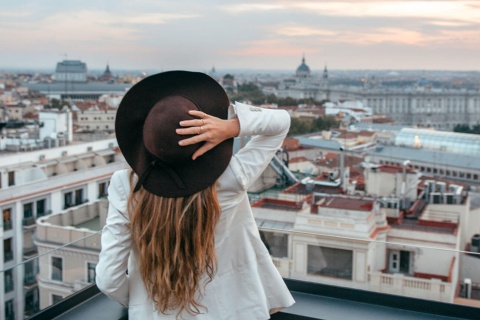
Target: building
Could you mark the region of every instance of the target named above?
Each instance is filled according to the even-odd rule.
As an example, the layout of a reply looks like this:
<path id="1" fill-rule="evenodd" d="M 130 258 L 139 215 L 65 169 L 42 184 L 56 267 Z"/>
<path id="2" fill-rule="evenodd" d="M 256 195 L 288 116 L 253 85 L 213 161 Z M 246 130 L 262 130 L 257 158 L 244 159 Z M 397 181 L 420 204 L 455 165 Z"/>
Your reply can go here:
<path id="1" fill-rule="evenodd" d="M 373 79 L 366 80 L 363 86 L 332 85 L 326 67 L 321 75 L 315 75 L 306 64 L 303 56 L 302 63 L 296 70 L 292 78 L 283 79 L 275 91 L 269 90 L 268 94 L 272 93 L 282 98 L 289 97 L 296 99 L 310 98 L 319 101 L 326 99 L 332 102 L 343 101 L 359 101 L 365 106 L 372 109 L 374 114 L 386 115 L 400 125 L 407 126 L 432 127 L 441 130 L 452 131 L 456 124 L 466 124 L 472 127 L 480 122 L 480 91 L 476 90 L 434 88 L 424 79 L 417 82 L 413 87 L 404 88 L 383 87 L 380 81 Z"/>
<path id="2" fill-rule="evenodd" d="M 38 249 L 34 241 L 37 235 L 36 220 L 68 209 L 95 202 L 106 195 L 108 182 L 113 172 L 125 168 L 126 164 L 116 145 L 116 139 L 110 139 L 86 143 L 77 143 L 55 148 L 1 155 L 0 176 L 0 210 L 2 217 L 0 224 L 0 251 L 3 255 L 0 265 L 0 270 L 6 270 L 0 274 L 0 286 L 5 287 L 0 292 L 0 306 L 12 311 L 15 316 L 9 319 L 21 319 L 38 310 L 40 300 L 36 275 L 41 267 L 35 258 L 38 254 Z"/>
<path id="3" fill-rule="evenodd" d="M 459 185 L 438 184 L 434 181 L 428 181 L 424 190 L 416 188 L 420 181 L 414 170 L 390 166 L 379 166 L 366 169 L 366 191 L 364 196 L 354 196 L 340 192 L 334 186 L 319 181 L 318 185 L 324 188 L 323 192 L 315 192 L 305 195 L 299 185 L 278 193 L 275 197 L 263 198 L 253 203 L 254 214 L 266 246 L 270 251 L 276 265 L 283 277 L 331 285 L 454 303 L 458 297 L 457 289 L 469 275 L 460 273 L 461 255 L 458 250 L 480 229 L 479 217 L 470 212 L 468 196 Z"/>
<path id="4" fill-rule="evenodd" d="M 86 204 L 38 219 L 35 244 L 38 249 L 39 258 L 38 285 L 40 310 L 55 303 L 95 282 L 95 268 L 98 262 L 98 256 L 100 251 L 101 237 L 100 232 L 105 224 L 108 208 L 108 202 L 105 198 L 90 204 Z M 49 252 L 56 248 L 65 244 L 69 245 L 50 253 Z"/>
<path id="5" fill-rule="evenodd" d="M 86 63 L 82 62 L 79 60 L 63 60 L 62 62 L 58 62 L 56 67 L 55 74 L 55 82 L 74 83 L 79 83 L 87 81 L 87 68 Z"/>

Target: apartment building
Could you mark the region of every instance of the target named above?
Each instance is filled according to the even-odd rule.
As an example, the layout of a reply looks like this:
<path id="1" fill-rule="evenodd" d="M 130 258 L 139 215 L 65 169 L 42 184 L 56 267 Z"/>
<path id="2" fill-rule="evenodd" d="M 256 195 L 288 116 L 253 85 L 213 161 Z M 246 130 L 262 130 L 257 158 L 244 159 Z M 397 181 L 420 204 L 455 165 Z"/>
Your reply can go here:
<path id="1" fill-rule="evenodd" d="M 458 301 L 458 289 L 465 279 L 476 275 L 461 272 L 459 249 L 464 247 L 480 229 L 480 222 L 477 215 L 471 212 L 469 198 L 462 186 L 431 180 L 423 184 L 414 170 L 399 167 L 381 166 L 366 168 L 365 195 L 361 197 L 350 195 L 327 183 L 319 182 L 311 194 L 304 195 L 307 187 L 299 184 L 267 198 L 260 199 L 253 203 L 254 214 L 263 238 L 279 270 L 283 277 L 332 285 L 447 302 Z M 416 186 L 411 191 L 409 186 Z"/>
<path id="2" fill-rule="evenodd" d="M 38 255 L 39 251 L 34 241 L 37 234 L 36 219 L 87 203 L 92 203 L 107 194 L 108 182 L 112 173 L 127 166 L 120 152 L 119 154 L 115 139 L 84 143 L 73 143 L 62 147 L 25 152 L 7 153 L 1 155 L 0 176 L 0 209 L 3 218 L 0 222 L 0 251 L 3 257 L 0 261 L 0 270 L 6 270 L 0 274 L 0 286 L 5 289 L 0 291 L 0 304 L 5 313 L 0 315 L 0 319 L 21 319 L 39 309 L 38 285 L 35 277 L 39 269 L 38 260 L 32 258 Z"/>
<path id="3" fill-rule="evenodd" d="M 50 215 L 37 220 L 37 236 L 35 240 L 39 256 L 39 271 L 37 276 L 39 292 L 39 308 L 43 309 L 65 298 L 75 292 L 95 283 L 95 268 L 98 262 L 101 242 L 101 231 L 105 223 L 108 210 L 108 199 L 101 199 L 92 203 L 85 204 Z"/>

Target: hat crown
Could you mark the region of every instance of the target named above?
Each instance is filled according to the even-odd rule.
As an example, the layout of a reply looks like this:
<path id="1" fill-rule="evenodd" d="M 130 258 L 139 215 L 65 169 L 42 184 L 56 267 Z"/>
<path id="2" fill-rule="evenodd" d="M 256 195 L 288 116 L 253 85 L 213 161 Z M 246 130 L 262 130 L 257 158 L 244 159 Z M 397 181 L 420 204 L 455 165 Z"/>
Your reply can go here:
<path id="1" fill-rule="evenodd" d="M 174 164 L 183 163 L 186 161 L 192 161 L 192 155 L 201 145 L 197 144 L 186 146 L 180 146 L 179 141 L 190 136 L 178 135 L 175 130 L 180 127 L 179 122 L 183 120 L 194 119 L 188 112 L 191 110 L 199 110 L 198 105 L 192 100 L 182 96 L 175 95 L 165 97 L 159 101 L 153 106 L 145 120 L 143 128 L 143 139 L 145 147 L 151 155 L 160 160 L 169 164 Z"/>

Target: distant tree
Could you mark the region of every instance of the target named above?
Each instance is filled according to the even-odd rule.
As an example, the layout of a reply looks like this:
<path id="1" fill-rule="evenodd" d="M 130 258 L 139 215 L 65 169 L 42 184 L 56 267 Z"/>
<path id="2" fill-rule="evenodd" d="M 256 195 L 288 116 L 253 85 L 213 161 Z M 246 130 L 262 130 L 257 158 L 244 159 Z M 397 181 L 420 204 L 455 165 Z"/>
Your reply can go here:
<path id="1" fill-rule="evenodd" d="M 480 124 L 476 124 L 476 126 L 475 124 L 471 130 L 471 133 L 476 134 L 480 134 Z"/>
<path id="2" fill-rule="evenodd" d="M 338 123 L 333 116 L 328 116 L 324 117 L 319 117 L 313 121 L 312 126 L 312 130 L 315 131 L 330 130 L 330 128 L 337 128 L 339 124 Z"/>
<path id="3" fill-rule="evenodd" d="M 465 133 L 472 133 L 472 130 L 471 130 L 469 125 L 465 124 L 456 124 L 453 130 L 454 132 Z"/>
<path id="4" fill-rule="evenodd" d="M 278 106 L 292 106 L 293 104 L 295 107 L 298 103 L 298 101 L 297 100 L 290 97 L 285 97 L 287 98 L 279 98 L 278 101 Z"/>
<path id="5" fill-rule="evenodd" d="M 266 103 L 274 104 L 278 104 L 278 100 L 279 100 L 277 96 L 273 94 L 267 95 L 265 99 Z"/>
<path id="6" fill-rule="evenodd" d="M 312 120 L 308 119 L 306 119 L 292 118 L 288 136 L 300 135 L 305 134 L 312 132 Z"/>
<path id="7" fill-rule="evenodd" d="M 62 108 L 64 104 L 60 99 L 53 98 L 49 101 L 50 103 L 46 105 L 44 105 L 44 108 L 49 109 L 60 109 Z"/>

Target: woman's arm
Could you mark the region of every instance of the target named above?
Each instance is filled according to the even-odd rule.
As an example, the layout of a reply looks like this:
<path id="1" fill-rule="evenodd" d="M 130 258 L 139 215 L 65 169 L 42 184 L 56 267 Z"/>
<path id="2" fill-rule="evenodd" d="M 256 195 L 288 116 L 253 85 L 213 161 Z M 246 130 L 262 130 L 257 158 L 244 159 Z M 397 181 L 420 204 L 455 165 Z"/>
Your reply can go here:
<path id="1" fill-rule="evenodd" d="M 290 115 L 285 110 L 265 109 L 237 102 L 234 106 L 236 117 L 228 120 L 223 120 L 207 115 L 200 111 L 190 111 L 190 114 L 200 118 L 181 122 L 180 125 L 185 128 L 177 129 L 177 134 L 194 135 L 194 136 L 180 141 L 180 145 L 188 145 L 205 141 L 205 143 L 193 156 L 194 159 L 204 153 L 211 149 L 226 139 L 238 136 L 241 137 L 251 136 L 250 141 L 240 150 L 236 153 L 234 157 L 236 161 L 232 165 L 232 169 L 238 171 L 235 174 L 241 185 L 245 189 L 261 174 L 276 152 L 281 146 L 290 126 Z"/>
<path id="2" fill-rule="evenodd" d="M 240 103 L 235 103 L 235 109 L 240 125 L 240 130 L 239 137 L 250 137 L 247 143 L 235 154 L 230 167 L 234 171 L 234 175 L 242 188 L 246 191 L 250 186 L 263 172 L 275 154 L 281 147 L 290 127 L 290 116 L 286 110 L 276 109 L 268 109 L 256 107 Z"/>

